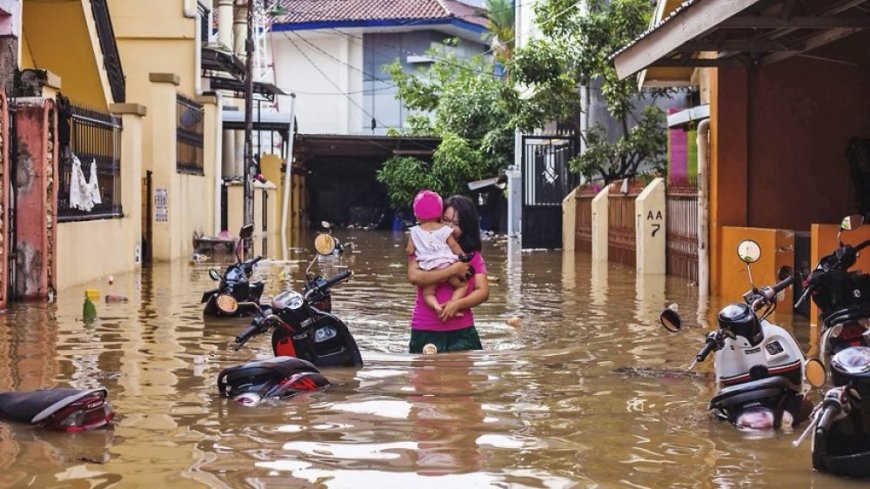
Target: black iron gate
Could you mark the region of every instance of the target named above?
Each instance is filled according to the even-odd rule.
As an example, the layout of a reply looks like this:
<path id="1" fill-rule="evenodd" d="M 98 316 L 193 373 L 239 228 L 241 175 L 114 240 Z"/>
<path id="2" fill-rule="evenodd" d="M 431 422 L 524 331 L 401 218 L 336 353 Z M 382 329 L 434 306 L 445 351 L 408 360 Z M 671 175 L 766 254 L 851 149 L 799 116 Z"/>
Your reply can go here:
<path id="1" fill-rule="evenodd" d="M 561 133 L 555 134 L 524 135 L 522 139 L 522 180 L 523 184 L 522 231 L 522 248 L 560 248 L 562 244 L 562 201 L 577 184 L 578 178 L 569 168 L 569 161 L 577 152 L 576 136 L 572 133 Z"/>

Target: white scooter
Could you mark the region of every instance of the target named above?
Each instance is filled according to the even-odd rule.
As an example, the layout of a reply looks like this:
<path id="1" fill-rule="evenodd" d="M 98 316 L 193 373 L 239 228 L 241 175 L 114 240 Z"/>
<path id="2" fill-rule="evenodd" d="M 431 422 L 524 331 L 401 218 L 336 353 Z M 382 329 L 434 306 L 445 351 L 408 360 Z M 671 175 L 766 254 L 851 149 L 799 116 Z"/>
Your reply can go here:
<path id="1" fill-rule="evenodd" d="M 794 276 L 780 277 L 782 282 L 759 289 L 754 286 L 743 295 L 743 301 L 725 306 L 718 314 L 718 329 L 707 334 L 705 342 L 689 369 L 706 359 L 709 354 L 715 351 L 714 363 L 717 393 L 708 404 L 720 419 L 726 419 L 742 430 L 766 430 L 794 426 L 808 417 L 812 406 L 805 398 L 802 382 L 807 362 L 800 346 L 788 331 L 766 319 L 776 308 L 778 294 L 794 283 Z M 751 285 L 752 281 L 749 264 L 757 262 L 761 255 L 759 244 L 750 240 L 744 240 L 738 246 L 738 255 L 747 265 Z M 661 313 L 661 324 L 671 332 L 678 332 L 683 324 L 679 316 L 673 309 L 667 309 Z M 824 382 L 824 367 L 814 360 L 807 378 L 814 387 Z"/>

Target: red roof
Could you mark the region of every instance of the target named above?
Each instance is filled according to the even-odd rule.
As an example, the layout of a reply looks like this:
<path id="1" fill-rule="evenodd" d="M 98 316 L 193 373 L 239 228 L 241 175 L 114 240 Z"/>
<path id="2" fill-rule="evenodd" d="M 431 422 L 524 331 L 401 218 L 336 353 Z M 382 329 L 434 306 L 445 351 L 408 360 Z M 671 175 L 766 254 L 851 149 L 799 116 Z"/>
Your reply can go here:
<path id="1" fill-rule="evenodd" d="M 481 26 L 486 26 L 486 17 L 479 9 L 456 0 L 282 0 L 281 5 L 287 14 L 275 16 L 273 24 L 298 24 L 329 21 L 340 22 L 392 20 L 397 21 L 432 20 L 442 19 L 446 21 L 454 18 Z"/>

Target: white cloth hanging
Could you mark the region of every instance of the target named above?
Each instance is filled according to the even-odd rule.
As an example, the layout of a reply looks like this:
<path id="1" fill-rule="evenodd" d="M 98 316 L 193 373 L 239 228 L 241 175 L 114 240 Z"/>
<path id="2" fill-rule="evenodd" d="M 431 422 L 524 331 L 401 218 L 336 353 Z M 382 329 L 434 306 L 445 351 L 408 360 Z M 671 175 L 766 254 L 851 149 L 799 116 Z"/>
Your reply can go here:
<path id="1" fill-rule="evenodd" d="M 89 178 L 88 185 L 90 192 L 91 199 L 94 204 L 102 204 L 98 178 L 97 175 L 96 161 L 93 159 L 90 166 L 90 174 Z"/>
<path id="2" fill-rule="evenodd" d="M 70 186 L 69 199 L 70 207 L 86 211 L 90 211 L 94 205 L 92 196 L 92 192 L 82 170 L 79 158 L 73 154 L 72 157 L 72 165 L 70 177 Z"/>

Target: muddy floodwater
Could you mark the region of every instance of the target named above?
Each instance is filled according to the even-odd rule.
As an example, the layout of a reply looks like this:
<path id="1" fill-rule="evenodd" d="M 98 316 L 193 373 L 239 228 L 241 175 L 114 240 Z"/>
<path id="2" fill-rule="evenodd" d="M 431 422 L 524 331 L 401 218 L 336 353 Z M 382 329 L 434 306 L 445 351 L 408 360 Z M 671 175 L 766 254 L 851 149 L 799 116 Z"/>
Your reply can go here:
<path id="1" fill-rule="evenodd" d="M 106 386 L 117 415 L 113 430 L 71 435 L 34 431 L 28 427 L 0 422 L 0 487 L 127 488 L 207 487 L 228 488 L 388 488 L 567 487 L 686 488 L 781 487 L 846 488 L 866 485 L 812 472 L 809 442 L 795 449 L 791 443 L 799 433 L 780 432 L 770 437 L 753 437 L 711 417 L 705 407 L 714 390 L 710 364 L 685 372 L 703 339 L 703 327 L 689 327 L 676 336 L 663 331 L 656 319 L 666 303 L 678 303 L 681 315 L 693 324 L 723 304 L 718 298 L 700 310 L 696 287 L 679 278 L 639 279 L 631 268 L 613 264 L 593 264 L 588 255 L 548 251 L 523 252 L 502 237 L 485 241 L 484 251 L 491 282 L 489 301 L 474 311 L 485 351 L 419 356 L 407 354 L 408 323 L 415 292 L 405 279 L 404 233 L 341 231 L 335 235 L 353 245 L 341 259 L 320 262 L 326 275 L 347 267 L 355 271 L 354 279 L 334 289 L 334 312 L 348 323 L 362 351 L 364 369 L 325 369 L 333 385 L 325 391 L 247 409 L 219 397 L 215 381 L 222 368 L 272 355 L 268 336 L 256 337 L 238 352 L 228 345 L 245 324 L 243 320 L 203 321 L 199 300 L 203 291 L 214 286 L 206 271 L 227 261 L 157 263 L 144 271 L 63 290 L 54 304 L 13 304 L 0 323 L 0 390 L 21 390 L 55 386 Z M 300 288 L 311 247 L 307 237 L 295 243 L 287 262 L 264 261 L 256 272 L 267 281 L 267 297 L 287 287 Z M 83 289 L 99 288 L 98 321 L 87 324 L 81 320 Z M 806 347 L 807 323 L 782 315 L 778 319 L 794 330 Z M 105 303 L 105 294 L 127 296 L 130 301 Z M 505 320 L 521 317 L 518 328 Z"/>

